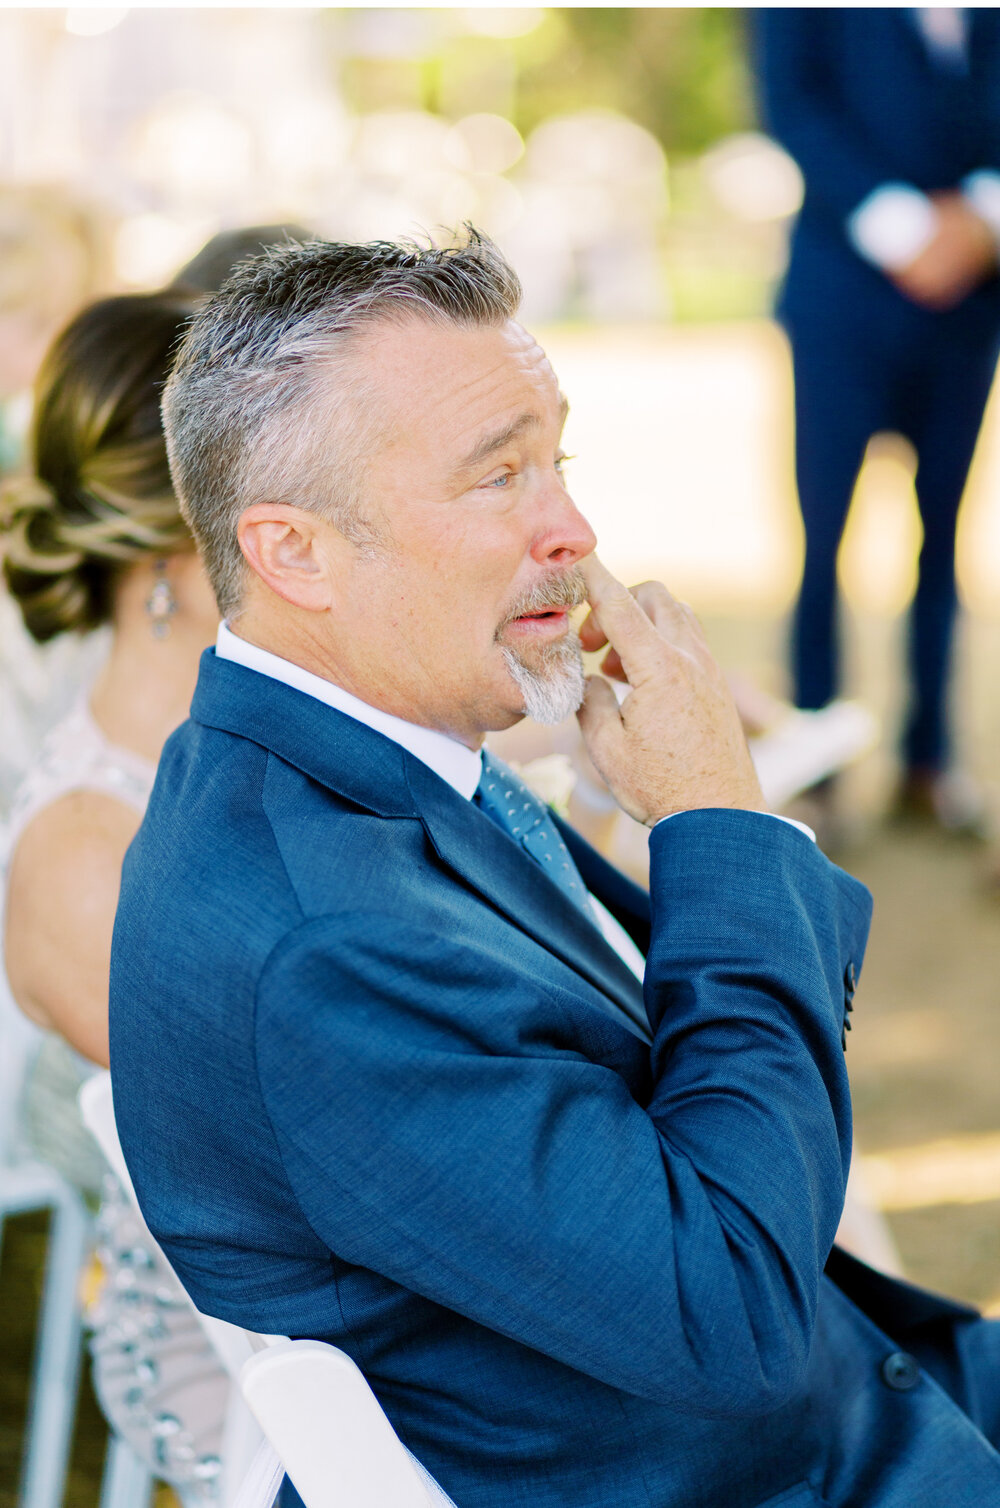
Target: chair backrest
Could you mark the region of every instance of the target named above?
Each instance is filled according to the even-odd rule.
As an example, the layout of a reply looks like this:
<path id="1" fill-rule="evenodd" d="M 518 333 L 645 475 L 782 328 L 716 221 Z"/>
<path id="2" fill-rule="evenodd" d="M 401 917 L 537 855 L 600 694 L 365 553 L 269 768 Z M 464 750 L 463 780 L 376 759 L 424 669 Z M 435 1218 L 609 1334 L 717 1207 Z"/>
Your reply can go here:
<path id="1" fill-rule="evenodd" d="M 243 1367 L 241 1381 L 244 1395 L 261 1428 L 285 1466 L 306 1508 L 442 1508 L 455 1508 L 451 1500 L 400 1441 L 358 1367 L 345 1353 L 324 1342 L 309 1340 L 275 1342 L 253 1356 Z"/>
<path id="2" fill-rule="evenodd" d="M 41 1032 L 19 1011 L 11 998 L 3 970 L 0 964 L 0 1167 L 14 1160 L 20 1151 L 18 1125 L 24 1081 L 30 1064 L 41 1040 Z M 2 924 L 2 908 L 0 908 L 0 924 Z"/>
<path id="3" fill-rule="evenodd" d="M 114 1116 L 112 1087 L 110 1073 L 105 1072 L 95 1074 L 84 1082 L 78 1093 L 78 1101 L 83 1121 L 97 1141 L 106 1160 L 132 1201 L 136 1202 L 135 1192 L 120 1143 Z"/>
<path id="4" fill-rule="evenodd" d="M 224 1367 L 239 1382 L 247 1404 L 308 1508 L 454 1508 L 451 1500 L 399 1440 L 358 1366 L 345 1354 L 327 1343 L 254 1333 L 195 1311 Z M 101 1073 L 88 1080 L 78 1093 L 82 1117 L 138 1211 L 136 1197 L 116 1129 L 110 1073 Z M 240 1494 L 228 1474 L 224 1501 L 270 1502 L 251 1491 Z"/>
<path id="5" fill-rule="evenodd" d="M 140 1219 L 141 1212 L 121 1146 L 115 1122 L 111 1076 L 106 1072 L 92 1076 L 82 1085 L 78 1097 L 82 1119 L 95 1138 L 106 1160 L 127 1193 Z M 242 1366 L 253 1353 L 254 1347 L 246 1330 L 202 1313 L 191 1304 L 225 1370 L 238 1381 Z M 155 1239 L 147 1229 L 148 1239 L 155 1244 Z"/>

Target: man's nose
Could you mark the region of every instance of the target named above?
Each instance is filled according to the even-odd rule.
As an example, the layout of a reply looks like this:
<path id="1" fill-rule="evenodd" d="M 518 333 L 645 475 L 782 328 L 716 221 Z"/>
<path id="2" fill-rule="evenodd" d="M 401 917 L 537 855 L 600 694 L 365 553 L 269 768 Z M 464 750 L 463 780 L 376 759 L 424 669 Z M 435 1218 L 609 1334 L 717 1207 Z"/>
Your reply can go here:
<path id="1" fill-rule="evenodd" d="M 597 543 L 596 535 L 588 522 L 561 486 L 558 495 L 552 498 L 546 511 L 545 525 L 536 535 L 531 547 L 531 556 L 540 565 L 568 568 L 593 551 Z"/>

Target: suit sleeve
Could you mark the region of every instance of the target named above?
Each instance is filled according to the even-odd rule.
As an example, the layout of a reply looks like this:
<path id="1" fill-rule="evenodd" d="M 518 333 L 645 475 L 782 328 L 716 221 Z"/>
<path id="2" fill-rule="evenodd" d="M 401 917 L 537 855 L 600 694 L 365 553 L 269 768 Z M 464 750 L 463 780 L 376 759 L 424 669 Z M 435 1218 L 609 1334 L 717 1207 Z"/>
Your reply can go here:
<path id="1" fill-rule="evenodd" d="M 749 1416 L 775 1409 L 797 1389 L 807 1360 L 820 1280 L 842 1208 L 850 1150 L 849 1098 L 841 1043 L 845 968 L 860 963 L 869 914 L 867 891 L 832 866 L 804 835 L 750 813 L 702 811 L 663 825 L 652 834 L 653 939 L 646 977 L 654 1084 L 649 1104 L 638 1105 L 620 1074 L 580 1053 L 579 1002 L 571 985 L 511 963 L 515 948 L 494 955 L 400 919 L 354 913 L 308 921 L 273 953 L 259 985 L 257 1051 L 263 1094 L 297 1198 L 314 1229 L 335 1253 L 617 1388 L 704 1416 Z"/>
<path id="2" fill-rule="evenodd" d="M 840 225 L 867 197 L 896 175 L 881 161 L 838 108 L 828 73 L 827 18 L 822 9 L 790 8 L 761 8 L 754 15 L 754 42 L 763 126 L 790 153 L 802 171 L 810 201 L 820 207 Z"/>

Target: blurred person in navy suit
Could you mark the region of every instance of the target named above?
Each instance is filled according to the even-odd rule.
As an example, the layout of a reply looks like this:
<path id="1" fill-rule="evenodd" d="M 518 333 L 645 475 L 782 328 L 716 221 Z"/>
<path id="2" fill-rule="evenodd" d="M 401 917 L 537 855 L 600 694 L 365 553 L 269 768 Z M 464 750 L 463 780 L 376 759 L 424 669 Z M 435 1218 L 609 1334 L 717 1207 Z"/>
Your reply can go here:
<path id="1" fill-rule="evenodd" d="M 975 1508 L 1000 1496 L 1000 1326 L 832 1251 L 852 1142 L 844 1035 L 869 922 L 870 897 L 795 824 L 766 812 L 735 707 L 693 614 L 656 583 L 627 592 L 592 555 L 596 539 L 565 487 L 561 434 L 566 405 L 544 352 L 517 322 L 518 282 L 495 248 L 473 233 L 456 248 L 321 244 L 276 249 L 242 267 L 191 322 L 164 398 L 174 481 L 226 620 L 203 660 L 190 718 L 166 744 L 147 814 L 124 864 L 111 974 L 111 1064 L 121 1140 L 146 1219 L 200 1309 L 259 1331 L 328 1339 L 355 1357 L 395 1428 L 461 1508 L 661 1508 L 921 1504 Z M 482 740 L 526 715 L 553 726 L 576 707 L 589 752 L 622 808 L 650 827 L 650 893 L 631 883 L 538 802 Z M 605 650 L 604 671 L 630 686 L 621 707 L 606 679 L 583 677 L 580 649 Z M 568 614 L 586 595 L 593 610 L 576 635 Z"/>
<path id="2" fill-rule="evenodd" d="M 909 633 L 910 705 L 903 738 L 900 807 L 958 827 L 976 818 L 976 801 L 953 767 L 947 700 L 956 601 L 954 547 L 958 511 L 996 364 L 1000 323 L 997 237 L 1000 232 L 1000 13 L 995 9 L 789 8 L 757 11 L 759 79 L 766 126 L 797 161 L 805 179 L 805 199 L 793 236 L 779 314 L 790 340 L 794 367 L 797 481 L 806 541 L 804 573 L 791 636 L 794 692 L 799 707 L 818 708 L 835 696 L 839 673 L 835 621 L 837 552 L 856 478 L 871 435 L 890 429 L 909 438 L 918 456 L 916 488 L 924 535 Z"/>

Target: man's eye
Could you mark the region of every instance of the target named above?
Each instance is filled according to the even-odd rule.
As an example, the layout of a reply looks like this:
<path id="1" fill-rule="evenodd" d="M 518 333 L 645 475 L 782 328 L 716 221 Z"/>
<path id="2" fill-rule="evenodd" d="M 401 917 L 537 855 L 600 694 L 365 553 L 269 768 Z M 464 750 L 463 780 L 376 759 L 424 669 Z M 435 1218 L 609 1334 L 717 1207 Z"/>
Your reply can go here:
<path id="1" fill-rule="evenodd" d="M 489 480 L 485 485 L 490 488 L 501 490 L 505 488 L 512 479 L 513 473 L 509 472 L 505 472 Z"/>
<path id="2" fill-rule="evenodd" d="M 577 457 L 567 454 L 559 454 L 555 459 L 554 465 L 557 472 L 561 475 L 566 464 Z"/>

